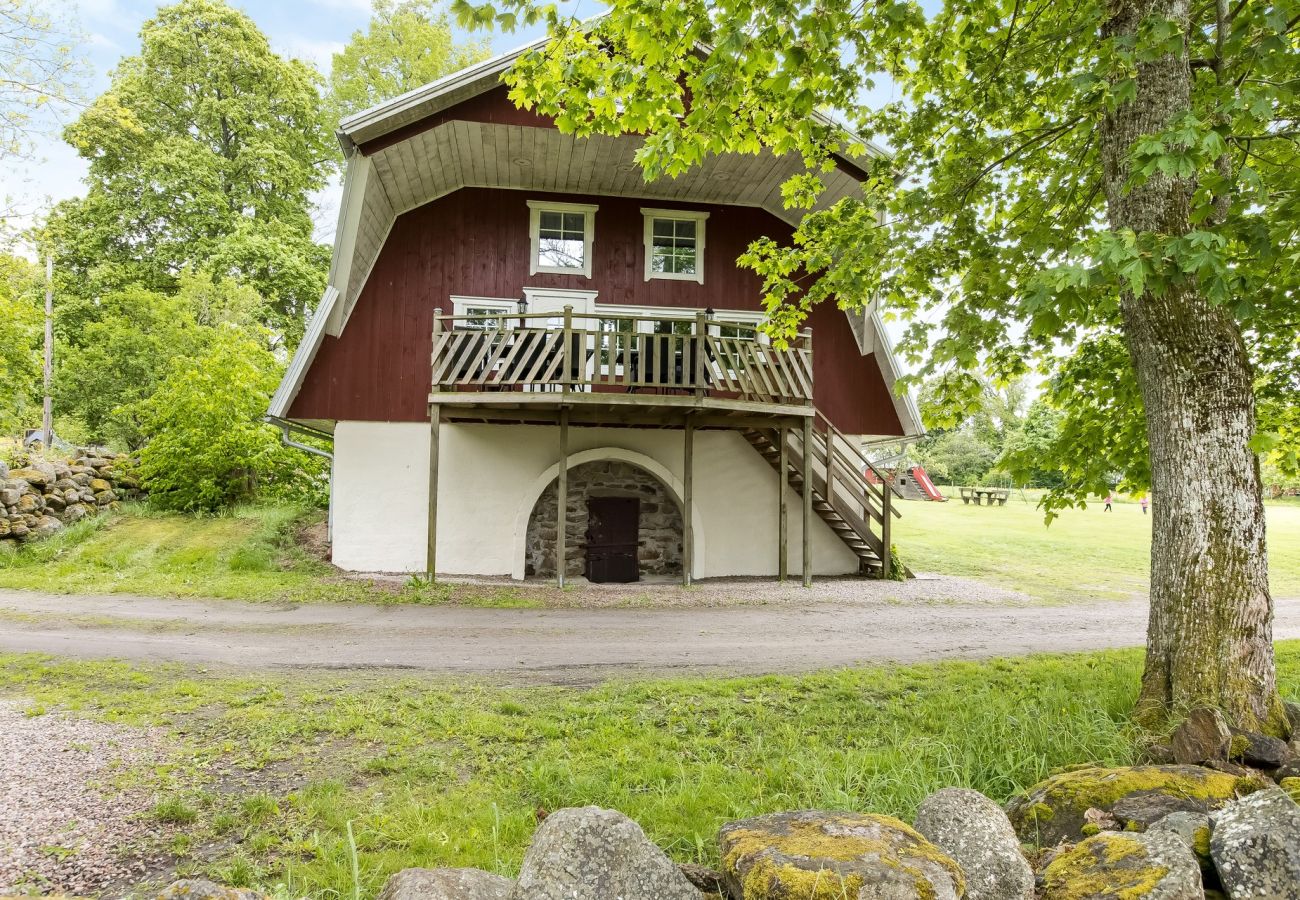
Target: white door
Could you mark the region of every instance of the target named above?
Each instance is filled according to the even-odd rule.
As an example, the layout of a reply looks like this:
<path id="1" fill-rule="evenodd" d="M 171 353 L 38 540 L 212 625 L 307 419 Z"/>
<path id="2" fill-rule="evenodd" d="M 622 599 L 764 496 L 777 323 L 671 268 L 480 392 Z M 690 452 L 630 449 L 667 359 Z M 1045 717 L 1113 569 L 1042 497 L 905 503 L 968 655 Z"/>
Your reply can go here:
<path id="1" fill-rule="evenodd" d="M 555 313 L 547 319 L 528 319 L 527 324 L 531 328 L 544 327 L 558 330 L 564 328 L 564 311 L 567 306 L 572 308 L 571 328 L 580 333 L 574 335 L 571 352 L 578 353 L 584 361 L 574 368 L 574 380 L 581 380 L 584 370 L 589 381 L 593 373 L 595 334 L 598 330 L 598 319 L 593 316 L 597 291 L 530 288 L 524 289 L 528 313 Z M 579 386 L 575 386 L 574 390 L 584 390 Z"/>

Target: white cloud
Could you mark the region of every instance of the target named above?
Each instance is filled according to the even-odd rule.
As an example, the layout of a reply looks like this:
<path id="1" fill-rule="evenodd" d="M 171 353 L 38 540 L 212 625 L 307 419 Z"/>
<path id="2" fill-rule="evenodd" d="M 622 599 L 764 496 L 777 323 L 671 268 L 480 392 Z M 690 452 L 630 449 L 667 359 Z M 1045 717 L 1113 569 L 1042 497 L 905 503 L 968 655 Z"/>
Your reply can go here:
<path id="1" fill-rule="evenodd" d="M 336 40 L 316 40 L 298 37 L 291 37 L 286 39 L 274 41 L 273 48 L 278 54 L 299 59 L 311 64 L 324 75 L 328 75 L 331 67 L 333 55 L 343 50 L 344 42 Z"/>

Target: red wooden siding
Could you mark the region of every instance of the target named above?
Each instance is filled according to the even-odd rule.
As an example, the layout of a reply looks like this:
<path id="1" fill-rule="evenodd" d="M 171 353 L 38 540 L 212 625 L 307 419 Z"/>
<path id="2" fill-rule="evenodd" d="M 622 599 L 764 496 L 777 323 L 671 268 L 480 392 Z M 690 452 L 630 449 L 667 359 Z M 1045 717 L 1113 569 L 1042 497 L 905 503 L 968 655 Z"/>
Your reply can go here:
<path id="1" fill-rule="evenodd" d="M 598 290 L 597 302 L 669 307 L 761 310 L 761 282 L 752 272 L 738 268 L 734 261 L 751 241 L 764 233 L 778 240 L 788 239 L 791 228 L 761 209 L 619 198 L 466 188 L 398 217 L 340 338 L 326 336 L 288 415 L 302 419 L 394 421 L 427 421 L 433 307 L 452 313 L 450 295 L 521 298 L 523 286 Z M 841 310 L 822 304 L 810 316 L 814 345 L 816 403 L 839 428 L 849 434 L 901 434 L 902 430 L 874 357 L 861 357 L 852 329 Z M 592 276 L 529 273 L 528 199 L 539 198 L 596 204 Z M 671 280 L 645 280 L 642 206 L 707 210 L 704 284 Z"/>

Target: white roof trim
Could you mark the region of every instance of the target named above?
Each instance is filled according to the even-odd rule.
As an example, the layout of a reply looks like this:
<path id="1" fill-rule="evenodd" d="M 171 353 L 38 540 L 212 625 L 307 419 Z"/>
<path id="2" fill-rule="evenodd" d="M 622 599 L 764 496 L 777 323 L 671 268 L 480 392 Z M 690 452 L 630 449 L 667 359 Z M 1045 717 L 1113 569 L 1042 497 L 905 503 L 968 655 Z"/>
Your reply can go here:
<path id="1" fill-rule="evenodd" d="M 297 347 L 287 370 L 270 403 L 268 415 L 279 418 L 285 418 L 289 407 L 299 391 L 303 380 L 321 344 L 325 331 L 325 325 L 339 296 L 337 289 L 328 285 L 302 339 Z"/>

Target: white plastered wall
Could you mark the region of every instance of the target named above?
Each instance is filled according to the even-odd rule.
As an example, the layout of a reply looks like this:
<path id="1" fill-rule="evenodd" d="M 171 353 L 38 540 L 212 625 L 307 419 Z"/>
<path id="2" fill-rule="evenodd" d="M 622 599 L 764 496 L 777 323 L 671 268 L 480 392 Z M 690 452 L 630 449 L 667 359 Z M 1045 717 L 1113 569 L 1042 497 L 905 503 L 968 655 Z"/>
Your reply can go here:
<path id="1" fill-rule="evenodd" d="M 445 574 L 522 576 L 524 535 L 533 502 L 558 469 L 558 428 L 537 426 L 443 424 L 440 434 L 438 571 Z M 333 561 L 349 571 L 421 572 L 425 566 L 428 442 L 427 423 L 338 422 L 335 432 L 334 526 Z M 698 431 L 695 440 L 695 578 L 777 574 L 777 474 L 738 434 L 731 431 Z M 679 430 L 574 427 L 569 430 L 570 466 L 597 459 L 622 459 L 650 470 L 680 498 L 683 469 L 683 433 Z M 814 515 L 812 536 L 814 572 L 825 575 L 856 572 L 858 558 Z M 802 566 L 801 497 L 787 488 L 790 572 L 796 576 Z"/>

